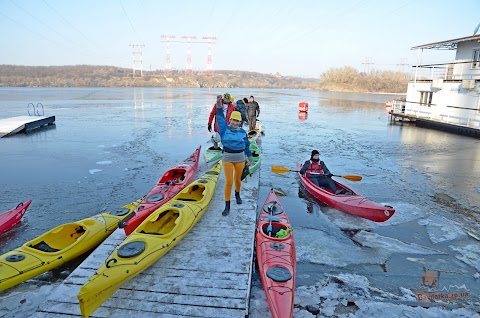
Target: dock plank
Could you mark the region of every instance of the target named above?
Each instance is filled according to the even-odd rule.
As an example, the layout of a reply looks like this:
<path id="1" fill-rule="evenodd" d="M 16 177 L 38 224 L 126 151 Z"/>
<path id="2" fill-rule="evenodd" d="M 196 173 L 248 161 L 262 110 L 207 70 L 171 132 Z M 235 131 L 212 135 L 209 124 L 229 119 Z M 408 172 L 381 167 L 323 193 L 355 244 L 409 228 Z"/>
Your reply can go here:
<path id="1" fill-rule="evenodd" d="M 198 223 L 179 244 L 147 269 L 125 284 L 109 299 L 93 313 L 91 317 L 134 317 L 138 318 L 155 316 L 166 317 L 245 317 L 248 313 L 248 305 L 252 265 L 259 180 L 258 171 L 246 183 L 242 184 L 242 197 L 245 204 L 237 205 L 233 202 L 231 212 L 226 218 L 220 214 L 224 207 L 223 189 L 225 181 L 223 175 L 210 205 Z M 77 295 L 80 288 L 123 240 L 125 236 L 123 230 L 118 229 L 83 262 L 39 307 L 33 317 L 37 318 L 50 317 L 79 317 L 80 313 Z"/>

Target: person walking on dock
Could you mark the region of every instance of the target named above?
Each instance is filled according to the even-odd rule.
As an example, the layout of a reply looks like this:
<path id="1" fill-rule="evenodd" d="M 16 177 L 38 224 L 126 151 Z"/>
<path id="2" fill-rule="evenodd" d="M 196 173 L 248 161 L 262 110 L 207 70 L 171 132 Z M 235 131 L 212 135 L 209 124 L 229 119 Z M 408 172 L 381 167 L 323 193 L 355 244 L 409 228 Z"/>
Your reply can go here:
<path id="1" fill-rule="evenodd" d="M 220 139 L 218 124 L 217 111 L 216 107 L 219 101 L 221 101 L 224 117 L 226 118 L 227 126 L 230 122 L 230 117 L 232 112 L 235 111 L 235 106 L 231 103 L 230 98 L 231 97 L 229 93 L 225 93 L 223 96 L 223 103 L 222 100 L 222 95 L 217 95 L 217 103 L 213 107 L 210 113 L 208 121 L 208 131 L 212 133 L 212 123 L 215 118 L 214 129 L 214 136 L 212 136 L 212 140 L 214 144 L 214 149 L 220 149 L 218 143 Z"/>
<path id="2" fill-rule="evenodd" d="M 254 100 L 254 96 L 250 96 L 249 102 L 246 105 L 247 114 L 249 126 L 249 130 L 254 130 L 256 126 L 256 120 L 258 117 L 260 113 L 260 109 L 258 103 Z"/>
<path id="3" fill-rule="evenodd" d="M 230 124 L 227 123 L 223 109 L 222 103 L 218 100 L 216 105 L 218 126 L 223 146 L 223 165 L 226 181 L 224 190 L 225 204 L 225 208 L 221 215 L 225 216 L 229 214 L 230 208 L 230 201 L 232 185 L 235 184 L 235 196 L 237 204 L 243 204 L 240 196 L 241 184 L 241 175 L 246 163 L 249 167 L 252 162 L 252 154 L 250 150 L 250 144 L 245 130 L 239 126 L 242 119 L 239 111 L 232 111 L 230 118 Z"/>

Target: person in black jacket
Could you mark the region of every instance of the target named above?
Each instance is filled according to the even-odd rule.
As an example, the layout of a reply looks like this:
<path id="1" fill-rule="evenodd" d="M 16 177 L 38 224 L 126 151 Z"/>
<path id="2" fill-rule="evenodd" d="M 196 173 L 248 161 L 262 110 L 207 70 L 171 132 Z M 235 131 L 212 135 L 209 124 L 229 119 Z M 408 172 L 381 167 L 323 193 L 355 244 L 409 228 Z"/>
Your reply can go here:
<path id="1" fill-rule="evenodd" d="M 331 173 L 323 161 L 320 161 L 320 154 L 318 150 L 313 150 L 311 154 L 311 159 L 306 161 L 300 170 L 300 174 L 303 176 L 304 175 L 318 187 L 327 187 L 335 194 L 340 194 L 342 190 L 338 190 L 333 180 L 331 179 L 332 175 Z"/>

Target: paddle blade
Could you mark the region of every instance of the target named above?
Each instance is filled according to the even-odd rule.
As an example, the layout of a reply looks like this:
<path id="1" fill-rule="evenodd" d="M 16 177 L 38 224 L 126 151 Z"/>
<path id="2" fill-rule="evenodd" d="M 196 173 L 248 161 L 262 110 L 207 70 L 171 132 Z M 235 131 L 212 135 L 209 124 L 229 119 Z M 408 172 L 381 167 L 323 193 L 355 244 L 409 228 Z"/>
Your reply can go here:
<path id="1" fill-rule="evenodd" d="M 279 174 L 282 174 L 288 172 L 295 172 L 297 171 L 293 171 L 283 166 L 277 165 L 273 165 L 271 168 L 272 172 Z"/>
<path id="2" fill-rule="evenodd" d="M 362 180 L 362 176 L 351 175 L 347 175 L 345 176 L 341 176 L 341 177 L 354 182 L 357 182 Z"/>

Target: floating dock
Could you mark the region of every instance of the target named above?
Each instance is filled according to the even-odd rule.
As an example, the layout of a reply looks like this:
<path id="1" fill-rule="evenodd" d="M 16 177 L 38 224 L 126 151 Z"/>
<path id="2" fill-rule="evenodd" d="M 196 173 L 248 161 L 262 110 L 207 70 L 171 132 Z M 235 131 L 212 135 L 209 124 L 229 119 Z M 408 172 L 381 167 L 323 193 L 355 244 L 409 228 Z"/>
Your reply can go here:
<path id="1" fill-rule="evenodd" d="M 253 258 L 256 216 L 259 182 L 259 170 L 246 182 L 242 182 L 242 196 L 243 204 L 237 205 L 233 197 L 230 214 L 224 218 L 221 213 L 224 208 L 224 193 L 225 177 L 221 177 L 211 203 L 200 220 L 181 242 L 149 268 L 125 284 L 109 299 L 90 316 L 93 317 L 130 317 L 143 318 L 156 316 L 165 318 L 194 317 L 243 318 L 248 316 Z M 77 294 L 81 287 L 112 252 L 125 238 L 123 230 L 118 229 L 83 262 L 39 307 L 32 317 L 39 318 L 81 317 Z"/>
<path id="2" fill-rule="evenodd" d="M 51 125 L 55 123 L 55 116 L 19 116 L 15 117 L 0 119 L 0 138 L 13 135 L 20 132 L 27 132 L 47 125 Z"/>
<path id="3" fill-rule="evenodd" d="M 429 128 L 448 132 L 476 138 L 480 138 L 480 129 L 475 127 L 471 127 L 432 119 L 403 113 L 393 112 L 389 112 L 392 123 L 398 120 L 404 122 L 410 122 L 414 123 L 417 127 Z"/>

